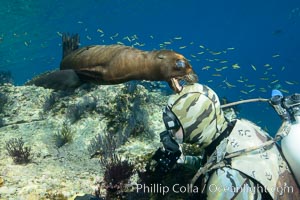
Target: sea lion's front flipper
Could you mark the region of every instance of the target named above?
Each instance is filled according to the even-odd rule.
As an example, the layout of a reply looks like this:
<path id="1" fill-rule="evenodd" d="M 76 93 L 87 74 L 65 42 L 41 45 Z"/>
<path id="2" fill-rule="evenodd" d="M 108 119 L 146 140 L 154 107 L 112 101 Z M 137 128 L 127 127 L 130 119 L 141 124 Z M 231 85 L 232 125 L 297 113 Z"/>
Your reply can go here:
<path id="1" fill-rule="evenodd" d="M 56 71 L 45 73 L 36 77 L 32 80 L 26 83 L 26 85 L 34 85 L 52 89 L 59 90 L 73 89 L 78 87 L 83 83 L 79 78 L 75 71 L 73 70 L 58 70 L 60 71 Z"/>

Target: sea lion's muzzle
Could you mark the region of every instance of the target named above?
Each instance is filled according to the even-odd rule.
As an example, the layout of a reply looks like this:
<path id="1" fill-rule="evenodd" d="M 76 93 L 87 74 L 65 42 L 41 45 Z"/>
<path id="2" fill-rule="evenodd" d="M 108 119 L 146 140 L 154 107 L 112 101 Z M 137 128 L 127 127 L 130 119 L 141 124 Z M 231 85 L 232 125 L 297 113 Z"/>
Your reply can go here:
<path id="1" fill-rule="evenodd" d="M 171 78 L 170 81 L 168 81 L 169 86 L 177 93 L 179 93 L 181 90 L 182 86 L 186 84 L 186 83 L 189 84 L 196 83 L 198 82 L 198 78 L 197 74 L 196 74 L 193 72 L 184 76 L 180 77 Z"/>

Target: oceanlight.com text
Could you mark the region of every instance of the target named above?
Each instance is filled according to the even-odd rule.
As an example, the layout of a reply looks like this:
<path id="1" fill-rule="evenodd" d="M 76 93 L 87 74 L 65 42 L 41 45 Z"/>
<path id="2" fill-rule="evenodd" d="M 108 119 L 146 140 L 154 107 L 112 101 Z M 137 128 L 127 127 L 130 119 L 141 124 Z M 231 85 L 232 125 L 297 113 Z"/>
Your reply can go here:
<path id="1" fill-rule="evenodd" d="M 219 186 L 215 184 L 205 185 L 207 186 L 202 188 L 189 184 L 185 185 L 175 184 L 172 186 L 168 186 L 160 184 L 152 184 L 148 185 L 144 184 L 137 184 L 136 187 L 136 192 L 139 193 L 149 193 L 160 194 L 165 195 L 170 192 L 177 193 L 202 193 L 202 194 L 206 192 L 215 193 L 223 193 L 230 192 L 234 193 L 241 192 L 250 193 L 254 193 L 258 191 L 265 192 L 273 193 L 277 193 L 281 195 L 285 193 L 293 193 L 294 189 L 293 186 L 289 186 L 285 185 L 280 187 L 267 188 L 260 186 L 250 187 L 245 185 L 241 187 L 227 186 Z"/>

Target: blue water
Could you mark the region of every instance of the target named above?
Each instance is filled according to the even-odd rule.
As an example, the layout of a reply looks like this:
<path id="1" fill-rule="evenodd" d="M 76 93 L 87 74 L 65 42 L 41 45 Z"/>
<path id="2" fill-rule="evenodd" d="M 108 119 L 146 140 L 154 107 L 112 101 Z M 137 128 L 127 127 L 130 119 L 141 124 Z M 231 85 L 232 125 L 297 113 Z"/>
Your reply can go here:
<path id="1" fill-rule="evenodd" d="M 117 42 L 122 42 L 128 45 L 133 45 L 137 42 L 144 45 L 136 47 L 146 50 L 159 49 L 163 47 L 159 44 L 166 42 L 163 48 L 172 49 L 181 53 L 189 59 L 199 77 L 201 82 L 210 86 L 222 97 L 226 97 L 231 101 L 243 99 L 260 97 L 269 98 L 272 88 L 279 88 L 287 95 L 300 91 L 299 85 L 300 47 L 300 0 L 253 0 L 249 1 L 233 0 L 227 1 L 218 0 L 212 1 L 190 0 L 183 1 L 175 0 L 151 0 L 146 1 L 134 0 L 86 0 L 82 1 L 70 0 L 39 0 L 1 0 L 0 7 L 0 70 L 7 70 L 11 71 L 16 85 L 21 85 L 29 79 L 38 74 L 47 70 L 58 68 L 61 58 L 61 32 L 80 33 L 82 45 L 97 44 L 113 44 Z M 241 116 L 256 122 L 274 132 L 281 122 L 275 113 L 267 104 L 256 103 L 241 106 Z M 240 68 L 233 69 L 236 63 Z"/>

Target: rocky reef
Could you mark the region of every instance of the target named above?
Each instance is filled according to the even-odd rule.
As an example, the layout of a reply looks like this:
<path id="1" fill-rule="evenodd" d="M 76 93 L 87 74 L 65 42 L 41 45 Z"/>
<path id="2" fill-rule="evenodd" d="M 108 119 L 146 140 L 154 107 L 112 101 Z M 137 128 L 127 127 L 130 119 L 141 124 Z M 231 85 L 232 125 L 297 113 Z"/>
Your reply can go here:
<path id="1" fill-rule="evenodd" d="M 101 86 L 85 85 L 73 91 L 55 91 L 34 86 L 14 86 L 10 84 L 4 84 L 0 86 L 0 190 L 0 199 L 74 199 L 76 195 L 85 194 L 94 194 L 97 189 L 101 196 L 105 196 L 105 189 L 98 185 L 104 181 L 104 170 L 108 168 L 98 159 L 107 156 L 107 145 L 100 140 L 109 134 L 114 140 L 114 155 L 117 155 L 119 160 L 129 162 L 135 167 L 139 166 L 137 162 L 138 157 L 155 151 L 159 145 L 159 133 L 164 129 L 161 110 L 166 103 L 168 97 L 163 92 L 135 83 L 125 83 L 127 84 Z M 30 158 L 26 162 L 16 163 L 7 150 L 7 144 L 13 150 L 14 141 L 21 140 L 22 144 L 20 152 L 22 152 L 22 147 L 30 149 Z M 133 175 L 128 181 L 132 184 L 136 181 Z"/>

